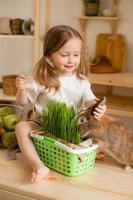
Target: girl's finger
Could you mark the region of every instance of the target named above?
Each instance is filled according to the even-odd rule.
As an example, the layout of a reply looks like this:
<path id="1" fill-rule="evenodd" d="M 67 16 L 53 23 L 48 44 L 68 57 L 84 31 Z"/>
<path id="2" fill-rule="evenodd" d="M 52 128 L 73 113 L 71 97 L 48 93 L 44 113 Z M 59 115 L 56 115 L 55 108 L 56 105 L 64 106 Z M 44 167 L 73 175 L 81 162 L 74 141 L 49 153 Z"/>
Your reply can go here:
<path id="1" fill-rule="evenodd" d="M 103 113 L 99 113 L 94 111 L 93 115 L 94 113 L 94 116 L 99 117 L 100 117 L 104 114 Z"/>
<path id="2" fill-rule="evenodd" d="M 100 120 L 102 118 L 94 115 L 94 117 L 96 120 Z"/>
<path id="3" fill-rule="evenodd" d="M 104 109 L 98 108 L 96 108 L 94 112 L 100 113 L 104 113 Z"/>

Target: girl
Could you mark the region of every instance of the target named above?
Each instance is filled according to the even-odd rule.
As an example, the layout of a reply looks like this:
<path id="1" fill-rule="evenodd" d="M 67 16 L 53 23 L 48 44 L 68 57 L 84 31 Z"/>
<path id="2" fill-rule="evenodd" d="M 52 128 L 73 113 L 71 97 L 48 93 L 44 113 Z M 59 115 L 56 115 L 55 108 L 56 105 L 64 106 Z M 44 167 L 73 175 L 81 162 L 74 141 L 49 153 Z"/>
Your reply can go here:
<path id="1" fill-rule="evenodd" d="M 72 28 L 68 26 L 55 26 L 48 31 L 45 36 L 43 52 L 43 56 L 33 70 L 32 76 L 32 80 L 27 80 L 27 77 L 23 75 L 19 75 L 16 79 L 17 95 L 16 94 L 17 102 L 22 106 L 32 103 L 34 110 L 34 115 L 31 120 L 27 121 L 22 121 L 16 125 L 16 134 L 18 141 L 19 146 L 23 154 L 29 163 L 33 171 L 32 172 L 31 182 L 35 182 L 40 180 L 44 178 L 49 173 L 49 169 L 46 167 L 44 165 L 39 158 L 37 153 L 31 140 L 29 136 L 30 131 L 36 128 L 40 125 L 40 118 L 43 106 L 50 100 L 54 100 L 67 103 L 67 105 L 71 106 L 78 107 L 82 101 L 91 100 L 97 100 L 91 89 L 90 84 L 87 79 L 87 69 L 83 61 L 83 54 L 82 45 L 83 41 L 81 35 L 77 31 Z M 94 116 L 97 120 L 101 118 L 105 112 L 106 105 L 97 107 L 94 112 Z"/>

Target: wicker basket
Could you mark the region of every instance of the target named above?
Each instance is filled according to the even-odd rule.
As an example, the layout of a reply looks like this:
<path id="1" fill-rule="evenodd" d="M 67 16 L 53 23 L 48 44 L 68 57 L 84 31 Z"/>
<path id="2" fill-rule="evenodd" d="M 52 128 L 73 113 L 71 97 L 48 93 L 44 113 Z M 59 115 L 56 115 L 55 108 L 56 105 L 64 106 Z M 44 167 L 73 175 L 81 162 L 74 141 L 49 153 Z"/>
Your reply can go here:
<path id="1" fill-rule="evenodd" d="M 3 76 L 3 94 L 7 95 L 8 96 L 12 96 L 16 95 L 16 91 L 17 91 L 15 84 L 15 82 L 17 75 L 5 75 L 7 76 Z"/>
<path id="2" fill-rule="evenodd" d="M 16 35 L 19 34 L 23 34 L 22 29 L 22 25 L 24 21 L 23 19 L 15 18 L 17 19 L 12 19 L 11 18 L 10 23 L 12 34 Z"/>

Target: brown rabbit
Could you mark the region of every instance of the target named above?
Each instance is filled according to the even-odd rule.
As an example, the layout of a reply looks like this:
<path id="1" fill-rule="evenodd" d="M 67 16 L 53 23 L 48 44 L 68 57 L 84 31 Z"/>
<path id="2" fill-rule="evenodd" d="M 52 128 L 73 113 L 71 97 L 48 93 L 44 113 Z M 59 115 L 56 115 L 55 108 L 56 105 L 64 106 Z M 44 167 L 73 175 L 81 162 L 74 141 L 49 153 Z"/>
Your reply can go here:
<path id="1" fill-rule="evenodd" d="M 126 127 L 121 121 L 114 118 L 108 115 L 104 115 L 99 121 L 94 118 L 93 116 L 93 112 L 96 106 L 100 103 L 104 103 L 105 99 L 106 98 L 103 98 L 95 104 L 94 105 L 88 106 L 86 101 L 85 107 L 79 112 L 80 129 L 81 131 L 81 136 L 83 140 L 90 138 L 93 138 L 99 145 L 99 151 L 102 151 L 107 153 L 108 154 L 120 163 L 127 167 L 133 166 L 133 132 L 132 132 L 126 128 Z"/>

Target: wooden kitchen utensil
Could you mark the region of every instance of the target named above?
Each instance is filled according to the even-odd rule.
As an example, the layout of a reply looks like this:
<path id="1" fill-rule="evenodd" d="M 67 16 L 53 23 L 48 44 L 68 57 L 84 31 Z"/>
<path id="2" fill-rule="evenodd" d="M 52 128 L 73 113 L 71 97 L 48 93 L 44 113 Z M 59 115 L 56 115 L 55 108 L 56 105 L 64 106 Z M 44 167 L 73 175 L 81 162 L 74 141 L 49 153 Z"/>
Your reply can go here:
<path id="1" fill-rule="evenodd" d="M 120 34 L 114 35 L 110 34 L 102 33 L 97 36 L 96 47 L 96 58 L 101 58 L 102 62 L 104 58 L 105 61 L 109 60 L 103 64 L 103 67 L 101 63 L 98 64 L 98 63 L 91 65 L 90 70 L 93 73 L 108 73 L 119 72 L 123 71 L 125 63 L 126 47 L 127 46 L 125 40 L 124 36 Z M 110 64 L 108 67 L 108 61 Z"/>

